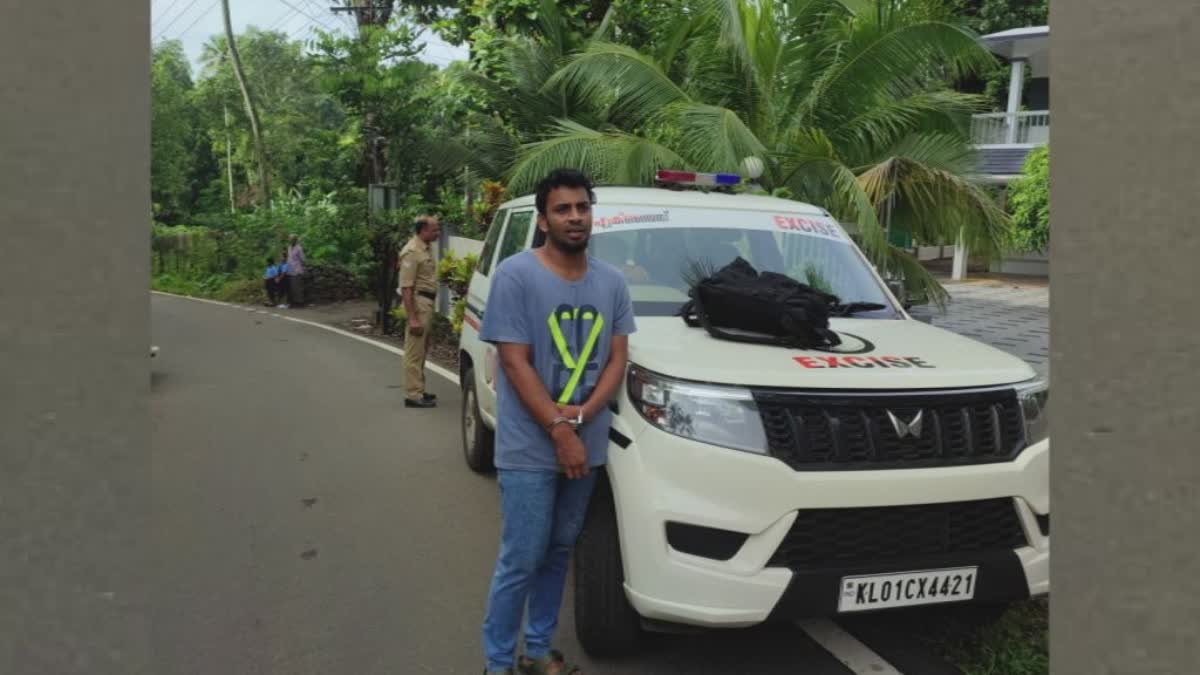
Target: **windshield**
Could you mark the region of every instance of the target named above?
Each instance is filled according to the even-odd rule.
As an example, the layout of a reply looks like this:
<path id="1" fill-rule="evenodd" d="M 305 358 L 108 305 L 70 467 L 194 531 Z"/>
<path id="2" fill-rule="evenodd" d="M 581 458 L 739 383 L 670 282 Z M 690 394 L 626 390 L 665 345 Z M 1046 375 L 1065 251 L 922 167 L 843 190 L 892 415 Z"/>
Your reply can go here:
<path id="1" fill-rule="evenodd" d="M 688 297 L 688 274 L 695 262 L 714 272 L 741 256 L 759 271 L 780 273 L 837 296 L 842 303 L 877 303 L 888 308 L 854 314 L 860 318 L 894 318 L 899 316 L 884 291 L 842 230 L 829 219 L 819 217 L 775 215 L 767 213 L 682 209 L 648 211 L 644 214 L 602 213 L 597 208 L 589 251 L 596 257 L 617 267 L 625 274 L 637 316 L 674 316 Z"/>

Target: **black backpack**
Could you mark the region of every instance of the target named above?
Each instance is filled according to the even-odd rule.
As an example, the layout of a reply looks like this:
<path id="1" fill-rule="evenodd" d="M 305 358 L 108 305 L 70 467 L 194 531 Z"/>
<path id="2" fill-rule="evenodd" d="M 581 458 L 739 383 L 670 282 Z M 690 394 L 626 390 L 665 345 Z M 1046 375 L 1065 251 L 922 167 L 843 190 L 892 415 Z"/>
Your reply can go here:
<path id="1" fill-rule="evenodd" d="M 678 313 L 690 327 L 702 327 L 711 335 L 719 339 L 804 349 L 824 349 L 841 345 L 841 339 L 829 327 L 829 317 L 839 303 L 838 298 L 781 274 L 770 272 L 759 273 L 749 262 L 740 257 L 712 274 L 700 275 L 691 283 L 688 300 Z"/>

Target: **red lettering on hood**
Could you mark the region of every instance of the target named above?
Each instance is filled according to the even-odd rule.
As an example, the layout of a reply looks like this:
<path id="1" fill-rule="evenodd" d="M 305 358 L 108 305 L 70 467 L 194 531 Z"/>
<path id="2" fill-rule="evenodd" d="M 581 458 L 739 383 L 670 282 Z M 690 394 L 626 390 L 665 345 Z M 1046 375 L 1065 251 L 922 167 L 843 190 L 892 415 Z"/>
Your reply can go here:
<path id="1" fill-rule="evenodd" d="M 910 368 L 914 367 L 929 369 L 937 367 L 917 357 L 879 356 L 822 356 L 818 357 L 798 356 L 792 359 L 805 369 L 856 368 Z"/>

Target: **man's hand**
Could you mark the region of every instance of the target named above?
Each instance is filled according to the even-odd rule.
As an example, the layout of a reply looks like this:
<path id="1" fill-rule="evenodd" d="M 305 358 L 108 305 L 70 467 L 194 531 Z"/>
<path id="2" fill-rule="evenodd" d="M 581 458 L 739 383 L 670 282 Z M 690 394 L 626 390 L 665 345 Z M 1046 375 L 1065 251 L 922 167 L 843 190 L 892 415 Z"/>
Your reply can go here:
<path id="1" fill-rule="evenodd" d="M 568 424 L 557 424 L 552 428 L 551 437 L 555 446 L 558 461 L 569 479 L 577 479 L 587 475 L 589 471 L 587 464 L 587 453 L 580 438 Z"/>
<path id="2" fill-rule="evenodd" d="M 417 337 L 421 337 L 424 333 L 424 328 L 420 320 L 415 317 L 408 322 L 408 329 L 411 334 Z"/>
<path id="3" fill-rule="evenodd" d="M 573 405 L 562 405 L 558 405 L 559 414 L 573 421 L 581 418 L 585 422 L 590 420 L 591 416 L 588 412 L 585 406 Z"/>

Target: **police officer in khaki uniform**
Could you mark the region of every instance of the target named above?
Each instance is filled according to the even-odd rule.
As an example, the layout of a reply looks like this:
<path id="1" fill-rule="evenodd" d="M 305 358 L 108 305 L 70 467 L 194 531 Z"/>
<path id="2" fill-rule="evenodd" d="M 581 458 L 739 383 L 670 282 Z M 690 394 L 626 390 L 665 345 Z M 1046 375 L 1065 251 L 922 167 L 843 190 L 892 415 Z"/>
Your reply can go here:
<path id="1" fill-rule="evenodd" d="M 399 276 L 399 290 L 402 297 L 407 319 L 404 350 L 404 357 L 406 376 L 406 407 L 431 408 L 436 405 L 436 396 L 425 392 L 425 368 L 428 335 L 432 327 L 437 286 L 436 267 L 431 245 L 440 236 L 440 224 L 437 216 L 424 216 L 416 221 L 414 235 L 400 251 L 398 260 Z"/>

